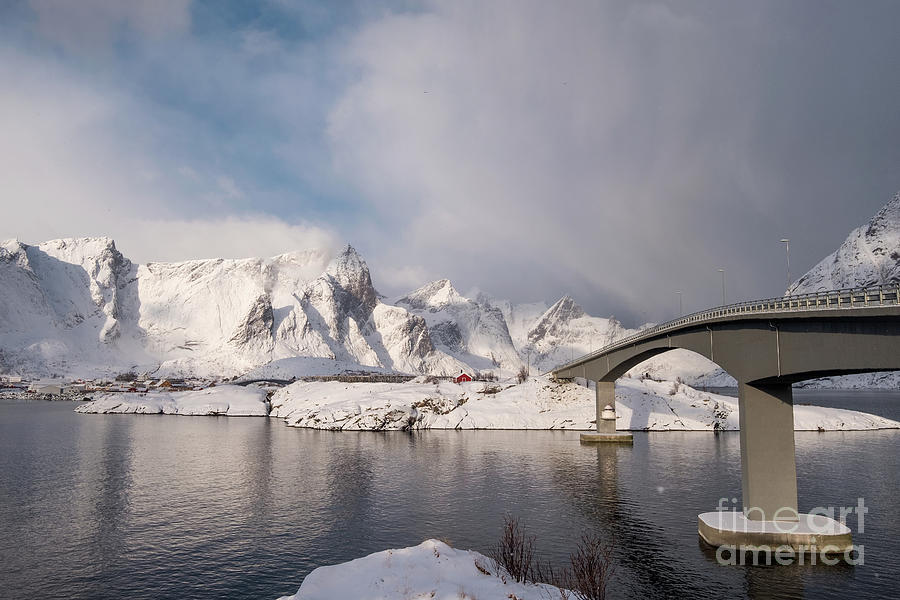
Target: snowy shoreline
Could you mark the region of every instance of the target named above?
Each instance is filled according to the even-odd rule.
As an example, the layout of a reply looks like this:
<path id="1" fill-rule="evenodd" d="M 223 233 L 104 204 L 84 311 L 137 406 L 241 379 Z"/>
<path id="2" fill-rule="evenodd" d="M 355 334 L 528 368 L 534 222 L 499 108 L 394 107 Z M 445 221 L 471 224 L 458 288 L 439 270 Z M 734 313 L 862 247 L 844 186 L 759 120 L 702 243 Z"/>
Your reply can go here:
<path id="1" fill-rule="evenodd" d="M 90 414 L 166 414 L 192 416 L 268 416 L 269 410 L 266 391 L 260 388 L 222 385 L 197 391 L 136 393 L 106 393 L 93 400 L 76 407 L 75 412 Z"/>
<path id="2" fill-rule="evenodd" d="M 328 430 L 369 431 L 448 429 L 483 430 L 593 430 L 595 414 L 594 391 L 571 382 L 556 382 L 544 377 L 535 377 L 522 384 L 479 382 L 457 384 L 447 381 L 429 382 L 423 376 L 407 383 L 296 382 L 271 394 L 259 387 L 223 385 L 199 391 L 107 394 L 77 407 L 75 412 L 91 414 L 142 414 L 267 416 L 283 420 L 287 426 Z M 637 431 L 730 431 L 739 429 L 738 398 L 701 391 L 680 383 L 622 378 L 616 384 L 617 429 Z M 900 422 L 857 411 L 797 404 L 794 408 L 795 431 L 835 431 L 900 429 Z"/>

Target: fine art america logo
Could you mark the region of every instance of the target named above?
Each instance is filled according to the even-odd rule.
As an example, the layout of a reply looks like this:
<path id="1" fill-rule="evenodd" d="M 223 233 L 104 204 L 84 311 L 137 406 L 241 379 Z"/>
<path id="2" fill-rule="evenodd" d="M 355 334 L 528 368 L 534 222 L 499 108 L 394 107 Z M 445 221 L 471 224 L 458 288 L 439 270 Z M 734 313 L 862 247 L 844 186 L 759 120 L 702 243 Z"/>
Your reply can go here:
<path id="1" fill-rule="evenodd" d="M 864 545 L 849 544 L 840 546 L 829 542 L 827 538 L 835 536 L 837 526 L 849 533 L 847 521 L 855 517 L 857 533 L 863 534 L 865 529 L 865 515 L 870 511 L 862 498 L 858 498 L 856 506 L 842 507 L 816 507 L 798 519 L 796 512 L 786 509 L 774 515 L 775 519 L 766 521 L 765 528 L 776 534 L 783 534 L 806 540 L 802 543 L 775 545 L 723 545 L 716 548 L 716 561 L 723 565 L 764 565 L 815 564 L 835 565 L 841 562 L 850 565 L 864 565 Z M 737 498 L 720 498 L 716 508 L 718 512 L 734 512 L 737 517 L 734 522 L 738 527 L 734 530 L 739 533 L 758 533 L 761 521 L 752 519 L 752 516 L 762 517 L 763 511 L 757 508 L 740 509 Z M 742 514 L 749 518 L 739 518 Z"/>

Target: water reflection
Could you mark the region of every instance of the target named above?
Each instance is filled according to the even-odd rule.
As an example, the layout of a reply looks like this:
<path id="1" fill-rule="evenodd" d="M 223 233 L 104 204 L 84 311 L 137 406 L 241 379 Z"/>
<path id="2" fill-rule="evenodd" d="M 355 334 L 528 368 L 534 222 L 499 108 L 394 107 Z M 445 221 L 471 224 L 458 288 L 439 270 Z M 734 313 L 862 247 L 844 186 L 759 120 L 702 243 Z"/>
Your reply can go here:
<path id="1" fill-rule="evenodd" d="M 114 567 L 118 559 L 126 550 L 125 542 L 128 538 L 126 528 L 130 505 L 130 493 L 132 485 L 131 466 L 132 447 L 131 440 L 132 421 L 119 423 L 105 423 L 100 426 L 99 449 L 99 460 L 92 466 L 98 474 L 98 478 L 88 490 L 87 502 L 90 506 L 90 520 L 94 525 L 94 532 L 90 544 L 96 551 L 101 564 L 108 568 Z"/>
<path id="2" fill-rule="evenodd" d="M 317 566 L 345 561 L 373 551 L 416 544 L 428 537 L 443 537 L 459 547 L 486 551 L 496 540 L 505 512 L 518 516 L 536 536 L 540 552 L 562 565 L 584 531 L 596 532 L 615 543 L 617 570 L 612 598 L 729 597 L 770 598 L 877 598 L 900 585 L 896 564 L 900 526 L 893 512 L 900 468 L 896 445 L 898 432 L 797 435 L 801 504 L 837 503 L 863 495 L 871 509 L 864 534 L 854 534 L 856 543 L 866 543 L 866 567 L 747 567 L 718 565 L 713 551 L 698 543 L 696 514 L 715 509 L 719 496 L 738 495 L 741 486 L 738 433 L 638 433 L 634 445 L 579 445 L 577 432 L 439 431 L 413 433 L 329 432 L 292 429 L 265 419 L 72 414 L 71 407 L 46 403 L 25 407 L 0 403 L 0 588 L 8 597 L 128 598 L 275 598 L 295 591 L 306 574 Z"/>
<path id="3" fill-rule="evenodd" d="M 646 493 L 633 495 L 629 492 L 628 477 L 633 474 L 632 467 L 645 452 L 644 439 L 636 442 L 636 447 L 617 444 L 584 445 L 579 461 L 559 466 L 561 490 L 566 492 L 566 497 L 584 516 L 589 527 L 614 545 L 614 555 L 618 571 L 616 581 L 626 581 L 644 597 L 664 597 L 700 595 L 709 588 L 706 578 L 692 569 L 688 569 L 678 560 L 679 540 L 672 537 L 665 524 L 670 518 L 661 514 L 653 504 L 645 502 Z"/>

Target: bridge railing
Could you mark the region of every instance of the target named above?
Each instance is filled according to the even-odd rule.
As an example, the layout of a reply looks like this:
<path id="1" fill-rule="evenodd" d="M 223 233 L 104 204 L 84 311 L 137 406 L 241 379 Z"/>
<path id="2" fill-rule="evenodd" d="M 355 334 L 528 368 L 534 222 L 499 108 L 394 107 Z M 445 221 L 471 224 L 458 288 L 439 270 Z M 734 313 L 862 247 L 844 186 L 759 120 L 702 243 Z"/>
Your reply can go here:
<path id="1" fill-rule="evenodd" d="M 817 310 L 860 308 L 878 306 L 893 306 L 900 305 L 900 284 L 895 285 L 835 290 L 749 301 L 721 306 L 697 312 L 642 330 L 573 361 L 556 367 L 553 372 L 572 367 L 620 348 L 626 347 L 644 339 L 687 325 L 717 319 L 728 315 L 797 312 Z"/>

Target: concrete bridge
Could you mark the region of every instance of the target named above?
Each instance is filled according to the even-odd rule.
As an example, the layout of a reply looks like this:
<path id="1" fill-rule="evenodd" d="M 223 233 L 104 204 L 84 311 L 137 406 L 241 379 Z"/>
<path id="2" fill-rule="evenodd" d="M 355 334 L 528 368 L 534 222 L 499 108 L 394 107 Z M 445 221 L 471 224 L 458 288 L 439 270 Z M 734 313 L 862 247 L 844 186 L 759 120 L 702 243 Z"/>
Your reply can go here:
<path id="1" fill-rule="evenodd" d="M 597 424 L 600 433 L 603 407 L 615 405 L 615 380 L 642 361 L 679 347 L 701 354 L 722 367 L 738 381 L 741 450 L 743 519 L 764 523 L 731 523 L 733 527 L 766 529 L 766 522 L 785 521 L 800 522 L 799 532 L 810 516 L 798 514 L 791 383 L 818 377 L 900 369 L 900 286 L 833 291 L 747 302 L 714 308 L 686 316 L 642 331 L 554 369 L 554 376 L 565 379 L 580 377 L 596 382 Z M 710 532 L 701 514 L 699 526 L 703 538 L 716 545 L 736 540 L 757 543 L 764 539 L 787 539 L 782 537 L 730 536 L 728 529 Z M 849 530 L 841 529 L 834 541 L 836 545 L 849 544 Z M 794 536 L 786 543 L 795 546 L 810 537 Z"/>

